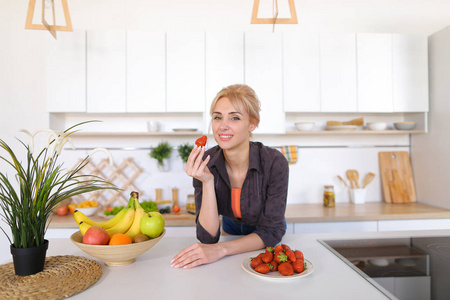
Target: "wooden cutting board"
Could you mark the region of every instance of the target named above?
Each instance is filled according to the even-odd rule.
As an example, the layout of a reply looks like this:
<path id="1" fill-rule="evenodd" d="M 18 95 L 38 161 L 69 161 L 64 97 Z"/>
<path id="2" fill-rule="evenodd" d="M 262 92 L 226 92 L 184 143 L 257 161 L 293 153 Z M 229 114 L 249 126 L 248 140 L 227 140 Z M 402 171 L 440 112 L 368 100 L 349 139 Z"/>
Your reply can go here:
<path id="1" fill-rule="evenodd" d="M 405 151 L 403 152 L 379 152 L 378 156 L 379 158 L 380 173 L 382 184 L 384 199 L 385 202 L 390 203 L 404 203 L 415 202 L 417 201 L 415 188 L 411 165 L 410 162 L 409 153 Z"/>
<path id="2" fill-rule="evenodd" d="M 393 170 L 393 179 L 394 180 L 389 183 L 390 193 L 392 203 L 406 203 L 410 202 L 410 200 L 406 182 L 400 179 L 399 175 L 397 170 Z"/>

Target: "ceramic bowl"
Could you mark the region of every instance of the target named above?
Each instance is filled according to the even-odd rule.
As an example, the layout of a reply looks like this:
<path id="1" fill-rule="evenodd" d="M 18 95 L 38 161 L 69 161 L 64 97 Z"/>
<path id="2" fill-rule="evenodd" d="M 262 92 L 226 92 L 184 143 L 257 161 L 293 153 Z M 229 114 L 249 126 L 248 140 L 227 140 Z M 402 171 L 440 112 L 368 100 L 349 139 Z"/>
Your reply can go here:
<path id="1" fill-rule="evenodd" d="M 83 237 L 80 231 L 75 232 L 70 238 L 73 243 L 83 251 L 89 255 L 102 261 L 109 266 L 122 266 L 130 264 L 134 262 L 136 258 L 145 253 L 159 242 L 167 231 L 165 229 L 159 237 L 144 242 L 121 245 L 97 245 L 83 244 L 82 241 Z"/>
<path id="2" fill-rule="evenodd" d="M 375 266 L 380 267 L 385 267 L 389 265 L 389 260 L 387 259 L 372 259 L 367 261 L 369 262 L 369 263 Z"/>
<path id="3" fill-rule="evenodd" d="M 167 200 L 165 201 L 158 202 L 160 201 L 155 202 L 157 206 L 158 211 L 162 209 L 165 209 L 170 208 L 171 210 L 173 203 L 173 201 Z"/>
<path id="4" fill-rule="evenodd" d="M 85 215 L 88 216 L 92 216 L 97 212 L 98 206 L 96 207 L 86 207 L 80 208 L 76 207 L 76 211 L 77 210 L 81 212 Z"/>
<path id="5" fill-rule="evenodd" d="M 416 123 L 414 122 L 396 122 L 395 124 L 394 122 L 394 127 L 398 130 L 412 130 L 416 125 Z"/>
<path id="6" fill-rule="evenodd" d="M 302 131 L 309 131 L 314 127 L 315 123 L 313 122 L 296 122 L 295 125 L 297 129 L 297 130 Z"/>
<path id="7" fill-rule="evenodd" d="M 367 127 L 369 130 L 380 131 L 385 130 L 387 127 L 387 123 L 385 122 L 369 122 L 371 123 L 367 123 Z"/>

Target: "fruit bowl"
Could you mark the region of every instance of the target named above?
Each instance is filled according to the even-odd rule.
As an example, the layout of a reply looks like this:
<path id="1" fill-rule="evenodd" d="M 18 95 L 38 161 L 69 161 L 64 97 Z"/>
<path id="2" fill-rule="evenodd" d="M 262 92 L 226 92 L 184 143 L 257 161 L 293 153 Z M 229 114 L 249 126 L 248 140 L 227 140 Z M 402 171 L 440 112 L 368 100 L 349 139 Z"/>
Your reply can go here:
<path id="1" fill-rule="evenodd" d="M 107 266 L 124 266 L 133 263 L 135 259 L 150 249 L 160 241 L 167 231 L 164 228 L 164 230 L 159 237 L 144 242 L 122 245 L 91 245 L 82 243 L 83 236 L 80 231 L 75 232 L 70 238 L 73 243 L 83 251 L 89 255 L 103 261 Z"/>

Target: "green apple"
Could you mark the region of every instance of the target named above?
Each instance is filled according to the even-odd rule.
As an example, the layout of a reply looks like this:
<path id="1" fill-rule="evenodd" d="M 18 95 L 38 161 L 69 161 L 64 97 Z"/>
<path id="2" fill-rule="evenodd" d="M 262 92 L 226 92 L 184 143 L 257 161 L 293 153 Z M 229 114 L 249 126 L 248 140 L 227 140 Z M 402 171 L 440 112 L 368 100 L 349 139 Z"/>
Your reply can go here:
<path id="1" fill-rule="evenodd" d="M 141 219 L 140 224 L 140 228 L 141 232 L 151 238 L 155 238 L 159 237 L 164 230 L 165 222 L 163 217 L 160 213 L 156 212 L 149 212 L 144 215 Z"/>

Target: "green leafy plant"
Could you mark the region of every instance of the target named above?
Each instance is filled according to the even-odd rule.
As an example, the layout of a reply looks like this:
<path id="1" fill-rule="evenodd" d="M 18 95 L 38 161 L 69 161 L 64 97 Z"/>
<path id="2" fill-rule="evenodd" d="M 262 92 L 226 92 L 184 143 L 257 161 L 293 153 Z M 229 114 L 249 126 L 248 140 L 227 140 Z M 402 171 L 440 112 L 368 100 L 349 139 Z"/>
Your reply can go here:
<path id="1" fill-rule="evenodd" d="M 186 163 L 191 152 L 193 148 L 193 145 L 186 143 L 187 144 L 182 144 L 178 146 L 178 153 L 182 160 L 182 161 Z"/>
<path id="2" fill-rule="evenodd" d="M 168 142 L 161 142 L 150 152 L 149 156 L 157 160 L 159 165 L 163 166 L 163 160 L 169 158 L 171 154 L 172 150 L 172 148 Z"/>
<path id="3" fill-rule="evenodd" d="M 95 121 L 88 121 L 77 124 L 62 132 L 57 132 L 50 130 L 40 130 L 32 134 L 26 130 L 21 130 L 30 137 L 29 146 L 19 140 L 26 150 L 26 157 L 25 162 L 20 161 L 14 152 L 5 141 L 0 139 L 0 148 L 6 151 L 8 158 L 0 155 L 0 159 L 13 168 L 15 174 L 10 178 L 15 178 L 18 185 L 17 191 L 13 183 L 5 172 L 0 172 L 0 212 L 6 223 L 11 228 L 12 241 L 3 228 L 1 228 L 14 248 L 27 248 L 41 246 L 44 242 L 44 238 L 48 225 L 48 220 L 53 210 L 60 202 L 73 196 L 104 189 L 120 190 L 112 184 L 97 176 L 78 174 L 89 162 L 89 157 L 100 149 L 95 150 L 77 165 L 73 170 L 67 171 L 63 168 L 63 164 L 58 164 L 58 159 L 65 143 L 71 142 L 69 136 L 79 130 L 73 130 L 80 125 Z M 35 155 L 34 150 L 34 136 L 43 131 L 49 133 L 49 143 Z"/>

